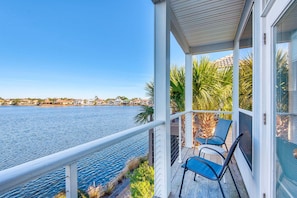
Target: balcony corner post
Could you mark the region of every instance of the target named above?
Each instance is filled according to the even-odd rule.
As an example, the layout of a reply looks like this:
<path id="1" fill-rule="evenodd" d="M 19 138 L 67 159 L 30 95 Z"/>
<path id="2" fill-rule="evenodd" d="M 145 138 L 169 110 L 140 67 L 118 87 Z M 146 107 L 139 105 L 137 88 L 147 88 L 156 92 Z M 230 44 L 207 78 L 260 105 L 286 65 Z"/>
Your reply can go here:
<path id="1" fill-rule="evenodd" d="M 155 120 L 165 121 L 165 124 L 155 128 L 154 139 L 154 160 L 155 180 L 154 189 L 155 197 L 166 198 L 168 197 L 171 191 L 171 167 L 170 126 L 171 121 L 170 120 L 170 10 L 169 5 L 170 1 L 161 1 L 154 5 L 155 10 L 154 23 L 155 28 L 154 29 L 155 32 L 154 45 L 154 112 Z"/>
<path id="2" fill-rule="evenodd" d="M 192 54 L 186 54 L 185 59 L 185 77 L 186 75 L 185 84 L 185 110 L 190 112 L 185 115 L 185 146 L 189 148 L 192 148 L 193 144 L 193 138 L 192 113 L 193 93 L 193 88 L 192 83 L 193 85 L 193 79 Z"/>

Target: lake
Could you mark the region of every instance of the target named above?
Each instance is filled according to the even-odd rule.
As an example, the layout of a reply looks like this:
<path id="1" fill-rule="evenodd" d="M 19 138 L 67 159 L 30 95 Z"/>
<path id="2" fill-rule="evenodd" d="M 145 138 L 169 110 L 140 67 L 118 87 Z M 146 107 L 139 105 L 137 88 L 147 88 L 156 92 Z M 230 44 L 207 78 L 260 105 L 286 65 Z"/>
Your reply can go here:
<path id="1" fill-rule="evenodd" d="M 89 106 L 57 107 L 28 107 L 9 106 L 5 107 L 0 107 L 0 148 L 1 152 L 0 169 L 1 170 L 41 157 L 84 143 L 130 128 L 138 125 L 134 123 L 134 116 L 140 112 L 140 107 L 136 106 Z M 114 145 L 102 151 L 89 156 L 78 162 L 78 183 L 80 189 L 85 190 L 94 183 L 104 185 L 118 174 L 124 167 L 127 161 L 137 156 L 142 156 L 146 154 L 148 150 L 147 146 L 148 138 L 147 133 L 143 133 L 130 139 Z M 47 175 L 35 181 L 29 183 L 4 195 L 0 195 L 0 197 L 52 197 L 65 188 L 65 182 L 64 169 L 61 169 Z"/>

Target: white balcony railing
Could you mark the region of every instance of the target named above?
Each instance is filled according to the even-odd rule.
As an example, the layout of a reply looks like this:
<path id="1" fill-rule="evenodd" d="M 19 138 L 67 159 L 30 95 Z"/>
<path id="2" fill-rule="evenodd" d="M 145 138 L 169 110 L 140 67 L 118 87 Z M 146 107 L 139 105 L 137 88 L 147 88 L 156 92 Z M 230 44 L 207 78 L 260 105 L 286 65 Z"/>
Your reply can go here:
<path id="1" fill-rule="evenodd" d="M 65 167 L 66 177 L 66 197 L 77 197 L 77 191 L 78 187 L 77 180 L 77 161 L 89 155 L 102 150 L 106 148 L 129 138 L 135 136 L 148 130 L 164 124 L 164 121 L 154 121 L 147 124 L 139 126 L 126 130 L 95 140 L 75 147 L 40 158 L 11 168 L 0 171 L 0 195 L 16 187 L 48 173 L 59 168 Z"/>
<path id="2" fill-rule="evenodd" d="M 132 137 L 147 131 L 152 128 L 155 128 L 164 124 L 165 124 L 165 121 L 154 121 L 149 123 L 116 133 L 96 140 L 49 155 L 14 167 L 0 171 L 0 195 L 6 192 L 32 180 L 48 173 L 52 171 L 60 168 L 65 167 L 65 171 L 66 177 L 65 181 L 66 185 L 66 197 L 77 197 L 78 182 L 77 181 L 77 161 L 89 155 L 102 150 L 108 147 Z M 232 112 L 214 111 L 199 111 L 195 110 L 195 111 L 182 112 L 171 115 L 170 120 L 174 119 L 179 118 L 179 153 L 178 160 L 180 164 L 182 161 L 181 151 L 182 147 L 182 129 L 181 116 L 190 113 L 204 113 L 227 114 L 232 114 Z"/>

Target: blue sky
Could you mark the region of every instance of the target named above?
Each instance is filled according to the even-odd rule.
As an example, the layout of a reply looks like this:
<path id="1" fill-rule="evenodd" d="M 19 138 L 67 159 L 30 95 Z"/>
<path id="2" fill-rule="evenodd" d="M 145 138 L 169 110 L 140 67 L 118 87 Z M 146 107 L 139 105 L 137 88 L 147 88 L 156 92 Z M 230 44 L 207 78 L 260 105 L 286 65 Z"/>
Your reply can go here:
<path id="1" fill-rule="evenodd" d="M 149 0 L 102 1 L 94 0 L 42 0 L 1 0 L 0 7 L 0 97 L 7 98 L 15 98 L 34 97 L 38 98 L 57 97 L 82 98 L 113 98 L 117 96 L 138 97 L 145 97 L 145 83 L 153 80 L 153 68 L 154 58 L 153 45 L 154 33 L 153 28 L 154 14 L 153 3 Z M 184 65 L 184 54 L 172 37 L 171 42 L 171 65 Z M 230 52 L 225 52 L 221 56 L 230 54 Z"/>

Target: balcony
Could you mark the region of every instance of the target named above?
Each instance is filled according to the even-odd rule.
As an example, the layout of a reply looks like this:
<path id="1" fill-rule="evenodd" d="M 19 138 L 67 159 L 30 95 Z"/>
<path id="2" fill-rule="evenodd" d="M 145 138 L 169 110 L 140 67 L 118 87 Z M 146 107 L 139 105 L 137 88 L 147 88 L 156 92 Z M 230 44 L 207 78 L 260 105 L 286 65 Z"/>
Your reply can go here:
<path id="1" fill-rule="evenodd" d="M 200 176 L 196 178 L 196 181 L 193 180 L 194 173 L 188 172 L 186 174 L 182 192 L 181 197 L 204 197 L 215 198 L 222 197 L 217 181 L 211 181 Z M 176 161 L 171 168 L 172 174 L 171 186 L 171 191 L 170 198 L 178 198 L 183 172 L 183 169 L 178 161 Z M 238 169 L 236 161 L 233 158 L 233 162 L 230 165 L 231 170 L 242 198 L 246 198 L 249 197 L 245 188 L 242 178 Z M 227 171 L 225 176 L 226 182 L 221 181 L 222 186 L 226 197 L 234 198 L 238 196 L 232 180 L 228 171 Z M 193 148 L 182 148 L 182 161 L 184 162 L 188 157 L 193 156 Z M 218 163 L 222 161 L 215 156 L 204 156 L 207 158 Z M 197 148 L 196 153 L 197 155 Z"/>
<path id="2" fill-rule="evenodd" d="M 146 132 L 149 128 L 154 128 L 155 134 L 159 133 L 158 127 L 164 125 L 164 122 L 160 121 L 155 121 L 150 123 L 130 129 L 74 147 L 45 157 L 34 160 L 6 170 L 0 171 L 0 197 L 10 196 L 10 190 L 18 189 L 18 191 L 13 191 L 13 195 L 15 195 L 22 190 L 20 186 L 37 178 L 48 177 L 48 173 L 62 168 L 65 169 L 65 176 L 60 173 L 60 179 L 53 182 L 44 189 L 34 188 L 34 183 L 31 183 L 32 196 L 39 196 L 39 193 L 50 192 L 51 188 L 55 188 L 55 183 L 61 182 L 65 182 L 66 194 L 67 197 L 77 197 L 77 189 L 81 188 L 81 184 L 78 180 L 78 173 L 83 170 L 78 167 L 81 160 L 99 151 L 101 151 L 122 141 L 128 140 Z M 200 177 L 195 183 L 189 172 L 187 174 L 182 195 L 184 197 L 217 197 L 221 196 L 218 184 Z M 176 161 L 171 167 L 171 190 L 170 197 L 178 197 L 182 176 L 183 169 L 181 167 L 181 161 L 185 161 L 189 156 L 193 155 L 193 149 L 191 148 L 182 147 L 182 139 L 184 138 L 179 138 L 179 155 Z M 237 168 L 237 164 L 234 160 L 231 166 L 242 197 L 248 197 L 240 174 Z M 228 197 L 236 197 L 237 193 L 228 172 L 226 173 L 226 183 L 223 184 L 224 191 Z M 171 120 L 178 118 L 179 121 L 176 130 L 180 137 L 182 133 L 181 129 L 182 117 L 186 112 L 171 115 Z M 229 133 L 227 145 L 230 146 L 232 139 L 232 133 Z M 102 159 L 103 160 L 109 157 L 107 156 L 102 156 L 97 163 L 100 164 Z M 210 160 L 218 160 L 214 155 Z M 96 177 L 96 175 L 90 175 L 90 177 Z M 109 173 L 101 172 L 105 175 Z M 192 112 L 186 113 L 192 115 Z"/>

